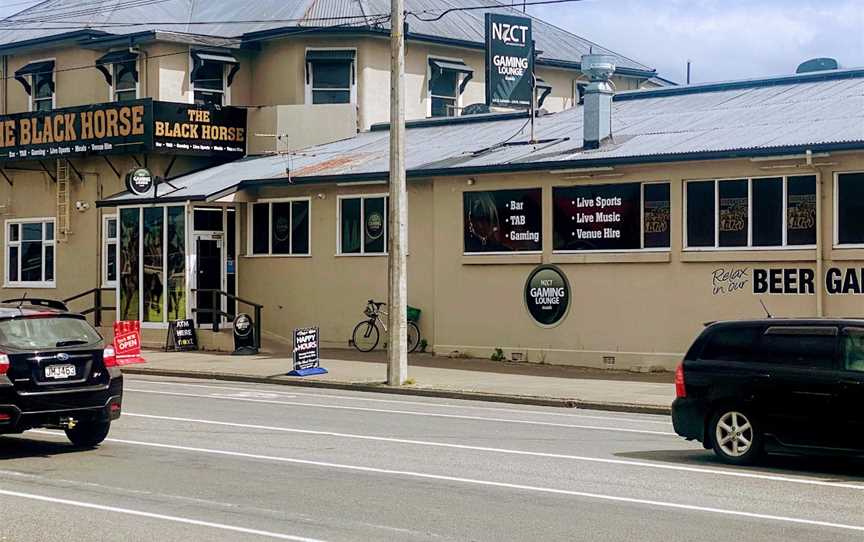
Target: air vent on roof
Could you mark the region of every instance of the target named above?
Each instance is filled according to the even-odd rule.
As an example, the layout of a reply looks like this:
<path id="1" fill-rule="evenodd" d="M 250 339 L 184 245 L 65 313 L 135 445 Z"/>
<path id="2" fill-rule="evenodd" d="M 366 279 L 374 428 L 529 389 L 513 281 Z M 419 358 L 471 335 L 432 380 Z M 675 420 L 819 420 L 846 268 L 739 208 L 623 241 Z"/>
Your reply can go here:
<path id="1" fill-rule="evenodd" d="M 799 65 L 796 70 L 797 74 L 829 70 L 835 70 L 839 69 L 839 65 L 836 59 L 830 58 L 816 58 L 805 61 Z"/>

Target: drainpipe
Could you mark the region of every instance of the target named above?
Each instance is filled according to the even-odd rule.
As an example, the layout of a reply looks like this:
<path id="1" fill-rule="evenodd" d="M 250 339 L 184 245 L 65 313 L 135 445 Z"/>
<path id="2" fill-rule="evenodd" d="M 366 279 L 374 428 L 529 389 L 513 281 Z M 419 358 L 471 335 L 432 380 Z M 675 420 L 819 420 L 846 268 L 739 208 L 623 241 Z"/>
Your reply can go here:
<path id="1" fill-rule="evenodd" d="M 824 294 L 823 289 L 824 283 L 822 279 L 824 267 L 823 254 L 823 227 L 822 178 L 822 170 L 813 166 L 812 150 L 806 150 L 806 162 L 808 166 L 813 167 L 816 177 L 816 253 L 815 274 L 817 278 L 816 297 L 816 309 L 817 317 L 824 317 Z"/>
<path id="2" fill-rule="evenodd" d="M 2 104 L 2 114 L 5 115 L 8 113 L 8 79 L 7 75 L 8 67 L 8 56 L 3 54 L 2 59 L 2 63 L 0 63 L 0 72 L 2 72 L 3 82 L 3 89 L 2 93 L 3 97 Z"/>

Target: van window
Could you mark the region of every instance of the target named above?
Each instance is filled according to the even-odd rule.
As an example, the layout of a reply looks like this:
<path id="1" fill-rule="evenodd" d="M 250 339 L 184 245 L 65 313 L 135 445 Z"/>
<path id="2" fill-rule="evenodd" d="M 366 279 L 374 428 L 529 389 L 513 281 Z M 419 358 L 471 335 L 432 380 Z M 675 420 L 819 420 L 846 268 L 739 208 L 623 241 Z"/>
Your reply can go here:
<path id="1" fill-rule="evenodd" d="M 736 326 L 717 329 L 709 336 L 702 353 L 700 359 L 706 360 L 729 361 L 756 361 L 757 355 L 757 349 L 762 330 L 762 326 Z"/>
<path id="2" fill-rule="evenodd" d="M 844 369 L 851 371 L 864 372 L 864 329 L 855 328 L 844 329 L 843 344 L 843 351 Z"/>
<path id="3" fill-rule="evenodd" d="M 819 328 L 785 327 L 779 326 L 768 329 L 763 337 L 761 348 L 761 360 L 767 363 L 773 363 L 791 366 L 821 368 L 833 368 L 837 342 L 837 329 L 828 327 Z"/>

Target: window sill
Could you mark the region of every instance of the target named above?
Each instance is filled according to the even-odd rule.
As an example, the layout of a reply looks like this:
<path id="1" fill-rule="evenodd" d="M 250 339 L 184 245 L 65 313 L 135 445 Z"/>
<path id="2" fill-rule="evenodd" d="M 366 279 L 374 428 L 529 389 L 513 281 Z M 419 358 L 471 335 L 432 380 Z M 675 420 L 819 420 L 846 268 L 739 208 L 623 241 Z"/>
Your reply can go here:
<path id="1" fill-rule="evenodd" d="M 550 263 L 557 264 L 592 264 L 615 263 L 667 263 L 671 261 L 671 256 L 669 251 L 632 251 L 630 252 L 597 252 L 581 254 L 582 253 L 553 253 Z"/>
<path id="2" fill-rule="evenodd" d="M 310 258 L 313 256 L 310 254 L 247 254 L 239 256 L 244 259 L 266 259 L 273 258 L 277 259 L 284 258 Z"/>
<path id="3" fill-rule="evenodd" d="M 347 257 L 345 258 L 352 257 L 385 257 L 389 255 L 388 253 L 348 253 L 344 254 L 338 253 L 333 256 L 338 257 Z"/>
<path id="4" fill-rule="evenodd" d="M 462 259 L 462 265 L 507 265 L 538 264 L 542 263 L 542 253 L 522 254 L 507 253 L 509 254 L 492 254 L 486 255 L 482 254 L 470 255 L 463 254 Z"/>
<path id="5" fill-rule="evenodd" d="M 56 289 L 56 282 L 3 282 L 3 288 L 24 289 Z"/>
<path id="6" fill-rule="evenodd" d="M 787 261 L 816 261 L 816 251 L 812 248 L 801 249 L 787 248 L 780 249 L 756 250 L 715 250 L 685 251 L 681 253 L 681 262 L 764 262 Z"/>
<path id="7" fill-rule="evenodd" d="M 835 261 L 864 260 L 864 247 L 860 246 L 844 246 L 834 246 L 831 251 L 830 256 L 830 260 Z"/>

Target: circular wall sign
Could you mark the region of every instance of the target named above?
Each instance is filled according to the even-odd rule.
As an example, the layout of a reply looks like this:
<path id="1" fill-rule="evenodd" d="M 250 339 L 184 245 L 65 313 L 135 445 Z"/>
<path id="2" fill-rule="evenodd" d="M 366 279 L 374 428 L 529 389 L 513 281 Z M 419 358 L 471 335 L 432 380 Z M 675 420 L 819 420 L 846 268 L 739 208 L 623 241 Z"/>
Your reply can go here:
<path id="1" fill-rule="evenodd" d="M 563 272 L 555 266 L 549 265 L 541 265 L 534 269 L 527 278 L 524 291 L 524 302 L 529 313 L 538 325 L 545 327 L 552 327 L 558 325 L 568 313 L 571 294 L 569 283 Z"/>
<path id="2" fill-rule="evenodd" d="M 367 218 L 366 223 L 366 230 L 367 236 L 371 239 L 378 239 L 383 234 L 384 228 L 384 219 L 382 214 L 377 212 L 371 212 Z"/>
<path id="3" fill-rule="evenodd" d="M 136 168 L 129 172 L 126 177 L 126 184 L 129 191 L 137 195 L 145 195 L 153 190 L 154 182 L 153 176 L 149 169 L 145 168 Z"/>
<path id="4" fill-rule="evenodd" d="M 249 335 L 252 330 L 252 321 L 250 316 L 244 313 L 239 313 L 235 318 L 233 324 L 234 329 L 235 333 L 238 337 L 245 337 Z"/>

